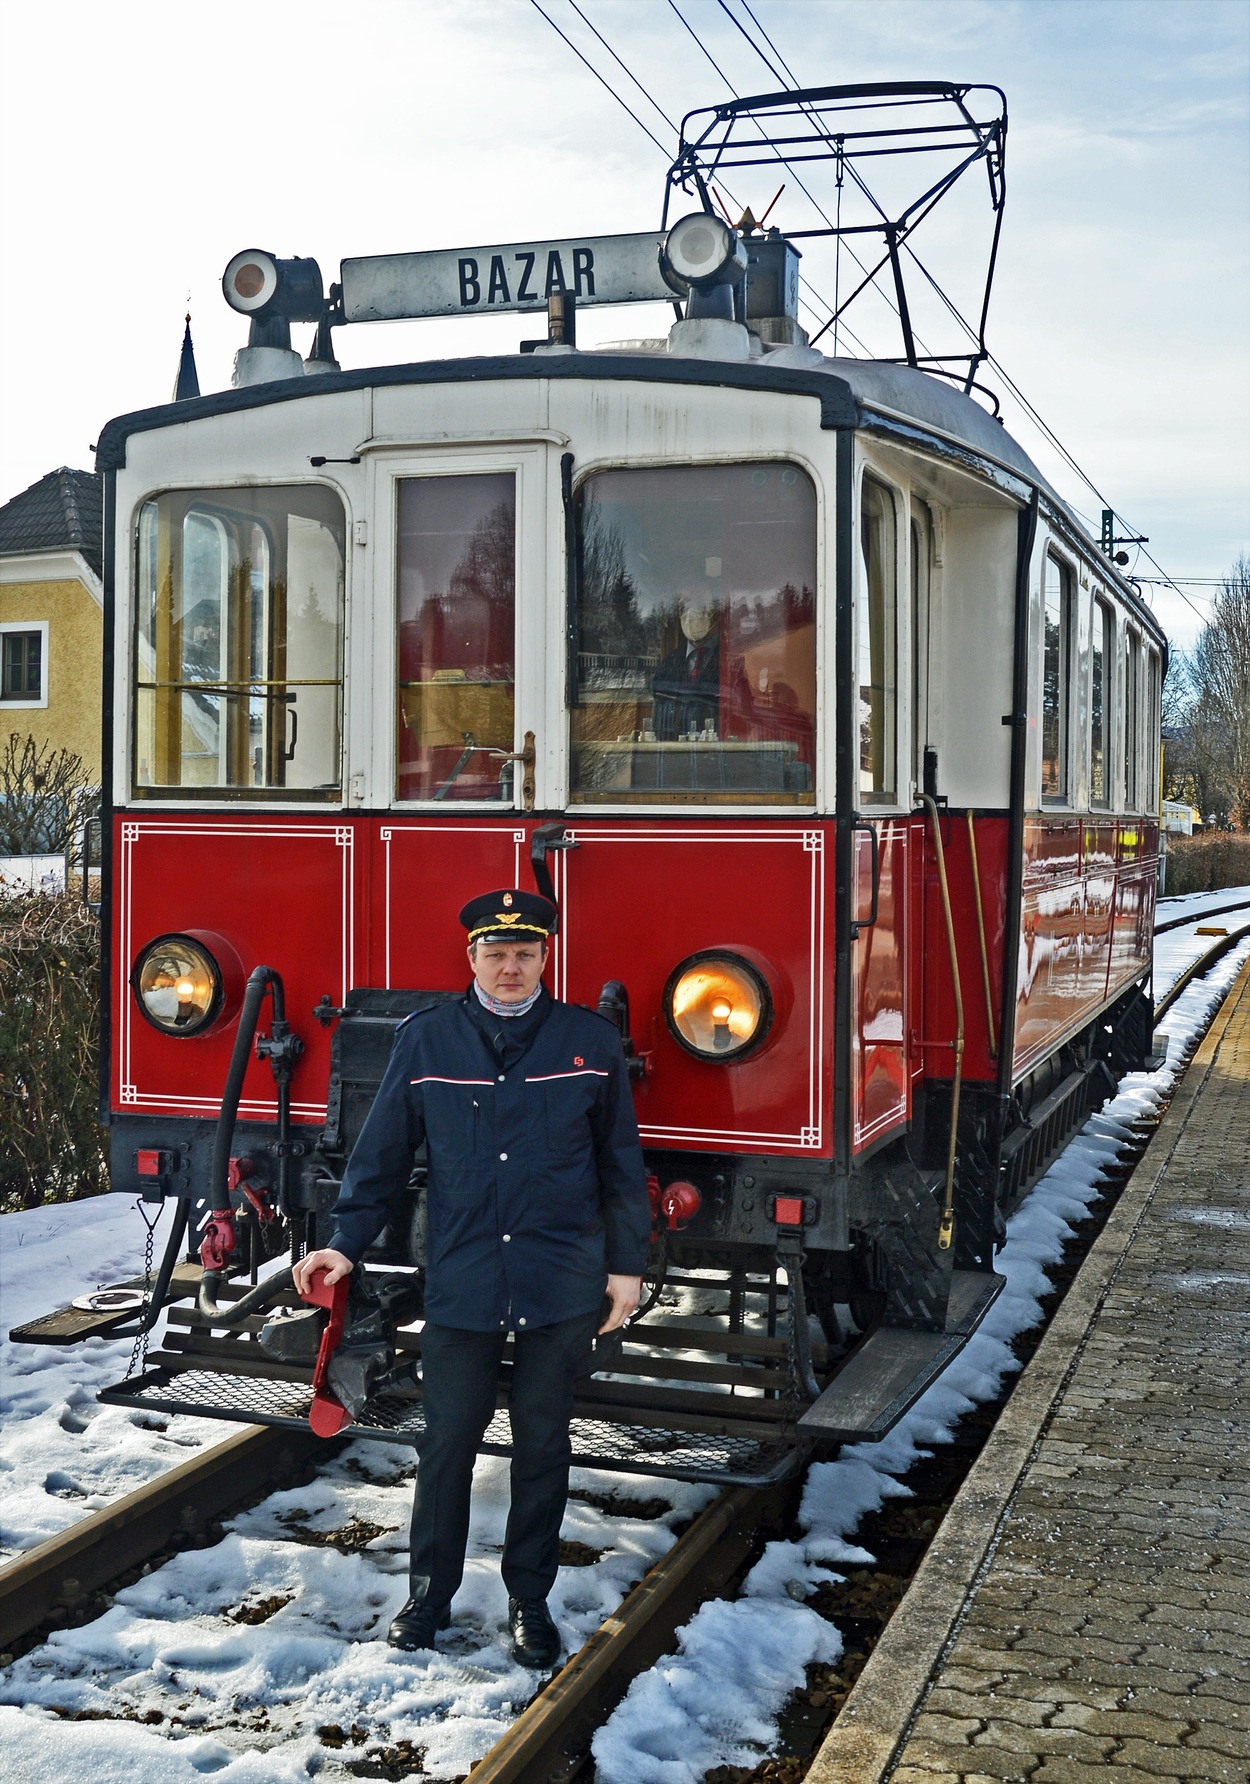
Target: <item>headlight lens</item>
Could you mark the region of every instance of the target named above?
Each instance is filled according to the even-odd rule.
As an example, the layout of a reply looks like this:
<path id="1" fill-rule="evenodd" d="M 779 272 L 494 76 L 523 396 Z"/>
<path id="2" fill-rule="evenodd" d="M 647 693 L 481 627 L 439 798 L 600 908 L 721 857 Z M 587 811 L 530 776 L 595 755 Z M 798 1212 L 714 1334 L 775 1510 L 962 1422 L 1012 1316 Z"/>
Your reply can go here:
<path id="1" fill-rule="evenodd" d="M 223 983 L 218 963 L 204 946 L 187 935 L 167 935 L 149 944 L 138 957 L 131 979 L 140 1010 L 149 1022 L 164 1033 L 184 1037 L 203 1032 L 216 1018 L 223 1004 Z"/>
<path id="2" fill-rule="evenodd" d="M 773 1000 L 763 975 L 745 959 L 727 951 L 708 951 L 686 958 L 671 974 L 664 995 L 665 1016 L 673 1036 L 685 1050 L 700 1058 L 722 1062 L 738 1059 L 758 1048 L 766 1038 L 773 1020 Z"/>

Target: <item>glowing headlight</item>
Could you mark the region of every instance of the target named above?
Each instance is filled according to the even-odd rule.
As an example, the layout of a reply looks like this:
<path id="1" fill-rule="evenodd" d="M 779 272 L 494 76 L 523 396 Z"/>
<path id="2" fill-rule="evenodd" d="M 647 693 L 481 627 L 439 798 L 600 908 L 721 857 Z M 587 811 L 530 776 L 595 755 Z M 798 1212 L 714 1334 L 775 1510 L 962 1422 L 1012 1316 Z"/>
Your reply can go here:
<path id="1" fill-rule="evenodd" d="M 175 934 L 161 937 L 146 946 L 136 961 L 130 980 L 141 1012 L 152 1025 L 167 1034 L 185 1037 L 203 1032 L 219 1015 L 223 1001 L 222 975 L 217 962 L 203 945 L 187 935 Z"/>
<path id="2" fill-rule="evenodd" d="M 664 993 L 664 1011 L 671 1033 L 684 1049 L 700 1058 L 719 1061 L 736 1060 L 758 1048 L 766 1038 L 773 1020 L 773 1002 L 766 980 L 756 968 L 740 956 L 728 952 L 708 951 L 688 957 L 671 974 Z"/>

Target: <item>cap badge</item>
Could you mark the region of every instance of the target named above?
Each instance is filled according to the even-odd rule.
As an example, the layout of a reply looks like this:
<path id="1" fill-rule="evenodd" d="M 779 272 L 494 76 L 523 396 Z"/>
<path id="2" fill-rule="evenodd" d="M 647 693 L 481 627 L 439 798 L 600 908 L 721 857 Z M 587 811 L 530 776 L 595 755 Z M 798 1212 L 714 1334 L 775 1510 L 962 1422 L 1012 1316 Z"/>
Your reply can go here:
<path id="1" fill-rule="evenodd" d="M 505 907 L 510 907 L 513 902 L 513 898 L 511 892 L 505 892 L 503 895 L 502 902 Z"/>

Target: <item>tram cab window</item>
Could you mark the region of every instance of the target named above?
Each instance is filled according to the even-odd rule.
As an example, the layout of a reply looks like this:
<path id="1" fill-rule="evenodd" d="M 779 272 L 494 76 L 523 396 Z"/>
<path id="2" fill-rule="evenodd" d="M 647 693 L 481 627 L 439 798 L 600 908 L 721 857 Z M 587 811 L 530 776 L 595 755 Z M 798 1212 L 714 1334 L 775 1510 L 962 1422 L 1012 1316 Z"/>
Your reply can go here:
<path id="1" fill-rule="evenodd" d="M 1111 688 L 1114 659 L 1114 618 L 1112 610 L 1106 602 L 1096 597 L 1093 603 L 1090 670 L 1090 752 L 1089 756 L 1090 802 L 1093 807 L 1106 807 L 1110 804 L 1109 741 L 1111 734 Z"/>
<path id="2" fill-rule="evenodd" d="M 1042 803 L 1065 803 L 1069 796 L 1069 721 L 1072 627 L 1071 575 L 1069 569 L 1048 552 L 1045 562 L 1042 706 Z"/>
<path id="3" fill-rule="evenodd" d="M 169 492 L 145 503 L 138 519 L 133 794 L 150 797 L 169 791 L 333 798 L 340 789 L 345 515 L 339 498 L 328 489 L 312 485 Z"/>
<path id="4" fill-rule="evenodd" d="M 1139 724 L 1141 653 L 1139 636 L 1130 629 L 1126 635 L 1124 721 L 1125 805 L 1131 811 L 1138 807 L 1140 796 L 1139 752 L 1140 733 Z"/>
<path id="5" fill-rule="evenodd" d="M 812 480 L 795 465 L 774 463 L 607 471 L 589 476 L 579 489 L 570 700 L 572 800 L 599 803 L 809 804 L 814 800 L 816 501 Z"/>
<path id="6" fill-rule="evenodd" d="M 511 799 L 514 738 L 514 660 L 516 556 L 516 488 L 512 472 L 404 478 L 399 484 L 397 558 L 398 590 L 398 641 L 397 797 L 402 800 L 494 801 Z"/>
<path id="7" fill-rule="evenodd" d="M 866 475 L 862 484 L 860 537 L 863 565 L 858 606 L 858 692 L 860 755 L 859 797 L 862 804 L 893 803 L 897 793 L 897 688 L 898 664 L 897 607 L 897 514 L 895 498 L 889 489 Z"/>

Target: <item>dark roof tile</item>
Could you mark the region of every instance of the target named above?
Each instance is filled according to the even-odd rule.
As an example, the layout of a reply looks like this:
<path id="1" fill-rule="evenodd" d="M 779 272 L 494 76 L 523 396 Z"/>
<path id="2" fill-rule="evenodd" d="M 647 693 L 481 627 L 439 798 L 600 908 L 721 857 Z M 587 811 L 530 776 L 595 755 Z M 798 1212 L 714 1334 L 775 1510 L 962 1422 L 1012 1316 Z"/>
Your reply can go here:
<path id="1" fill-rule="evenodd" d="M 0 507 L 0 556 L 66 549 L 78 550 L 96 572 L 102 575 L 103 479 L 99 473 L 59 467 Z"/>

